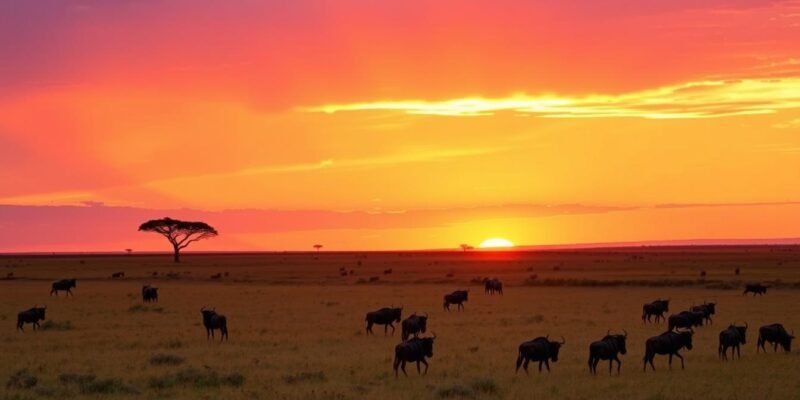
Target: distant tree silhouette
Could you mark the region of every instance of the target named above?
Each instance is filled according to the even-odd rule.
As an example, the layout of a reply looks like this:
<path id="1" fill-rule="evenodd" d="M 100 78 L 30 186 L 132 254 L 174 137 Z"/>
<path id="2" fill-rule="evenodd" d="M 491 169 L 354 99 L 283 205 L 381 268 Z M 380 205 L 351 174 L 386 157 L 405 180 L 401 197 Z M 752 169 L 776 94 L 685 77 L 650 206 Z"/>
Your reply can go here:
<path id="1" fill-rule="evenodd" d="M 474 249 L 474 247 L 470 245 L 466 244 L 461 244 L 460 247 L 464 252 Z"/>
<path id="2" fill-rule="evenodd" d="M 174 263 L 180 263 L 180 250 L 184 249 L 194 242 L 204 239 L 214 237 L 218 235 L 217 230 L 204 222 L 194 222 L 177 220 L 166 217 L 162 219 L 150 220 L 140 225 L 139 231 L 148 232 L 154 232 L 162 235 L 168 240 L 173 247 L 174 251 Z"/>
<path id="3" fill-rule="evenodd" d="M 321 244 L 317 244 L 313 245 L 313 249 L 314 247 L 318 253 L 322 247 L 323 249 L 323 245 Z"/>
<path id="4" fill-rule="evenodd" d="M 125 252 L 129 255 L 132 253 L 133 249 L 128 248 L 124 250 L 126 251 Z"/>

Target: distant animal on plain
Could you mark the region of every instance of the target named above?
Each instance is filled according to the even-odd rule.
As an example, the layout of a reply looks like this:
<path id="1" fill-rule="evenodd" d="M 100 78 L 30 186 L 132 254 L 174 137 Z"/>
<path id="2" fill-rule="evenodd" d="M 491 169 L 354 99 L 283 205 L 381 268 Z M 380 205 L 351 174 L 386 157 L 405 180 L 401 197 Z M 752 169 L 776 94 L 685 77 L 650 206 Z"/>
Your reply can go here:
<path id="1" fill-rule="evenodd" d="M 147 285 L 142 286 L 142 298 L 144 303 L 148 303 L 153 302 L 158 303 L 158 288 Z"/>
<path id="2" fill-rule="evenodd" d="M 393 269 L 392 268 L 388 268 L 383 271 L 384 274 L 389 275 L 387 274 L 391 274 L 393 273 Z"/>
<path id="3" fill-rule="evenodd" d="M 33 325 L 33 329 L 35 332 L 39 326 L 40 328 L 39 321 L 41 320 L 45 320 L 45 314 L 46 306 L 40 307 L 35 306 L 30 309 L 23 311 L 18 314 L 16 329 L 19 331 L 24 332 L 23 324 L 29 323 Z"/>
<path id="4" fill-rule="evenodd" d="M 369 278 L 369 282 L 378 282 L 380 279 L 380 277 L 378 276 L 373 276 Z"/>
<path id="5" fill-rule="evenodd" d="M 54 293 L 57 297 L 59 291 L 65 291 L 67 296 L 73 296 L 71 289 L 76 287 L 76 279 L 64 279 L 52 283 L 52 288 L 50 292 L 51 297 Z"/>
<path id="6" fill-rule="evenodd" d="M 420 334 L 426 332 L 427 327 L 428 315 L 418 315 L 415 313 L 402 321 L 401 328 L 401 337 L 404 342 L 412 335 L 416 337 Z"/>
<path id="7" fill-rule="evenodd" d="M 210 276 L 210 279 L 214 280 L 218 280 L 222 278 L 222 274 L 221 273 L 217 273 Z"/>
<path id="8" fill-rule="evenodd" d="M 521 365 L 527 375 L 528 371 L 528 365 L 530 361 L 538 362 L 539 373 L 542 371 L 542 365 L 544 364 L 549 372 L 550 370 L 549 361 L 557 362 L 560 349 L 566 342 L 564 338 L 559 342 L 549 340 L 549 336 L 539 337 L 530 341 L 522 343 L 518 348 L 518 357 L 516 361 L 516 370 L 517 374 Z"/>
<path id="9" fill-rule="evenodd" d="M 748 293 L 753 293 L 753 296 L 766 294 L 769 287 L 770 286 L 763 285 L 759 283 L 750 283 L 752 284 L 747 284 L 745 285 L 745 289 L 743 293 L 744 296 Z"/>
<path id="10" fill-rule="evenodd" d="M 464 307 L 463 303 L 468 300 L 468 290 L 458 290 L 444 296 L 444 300 L 443 305 L 444 310 L 449 311 L 450 304 L 456 304 L 459 311 L 461 311 Z"/>
<path id="11" fill-rule="evenodd" d="M 397 308 L 382 308 L 376 311 L 366 313 L 365 320 L 367 324 L 366 329 L 366 335 L 373 334 L 372 325 L 384 325 L 386 335 L 390 326 L 392 329 L 392 335 L 396 332 L 393 323 L 401 321 L 402 311 L 402 307 Z"/>
<path id="12" fill-rule="evenodd" d="M 503 295 L 503 286 L 502 282 L 495 278 L 489 279 L 488 278 L 484 281 L 485 293 L 491 295 L 498 294 Z"/>
<path id="13" fill-rule="evenodd" d="M 721 359 L 727 360 L 727 352 L 728 348 L 731 348 L 731 358 L 734 358 L 738 354 L 739 360 L 741 357 L 740 346 L 746 344 L 746 331 L 748 327 L 747 323 L 743 326 L 737 326 L 732 324 L 726 329 L 720 332 L 719 337 L 719 341 L 718 354 Z"/>
<path id="14" fill-rule="evenodd" d="M 426 375 L 430 364 L 425 359 L 433 357 L 433 346 L 436 335 L 434 332 L 432 337 L 419 337 L 399 343 L 395 348 L 395 356 L 393 364 L 393 368 L 396 378 L 398 377 L 398 369 L 402 370 L 405 376 L 407 376 L 405 368 L 407 362 L 415 362 L 417 367 L 418 373 L 422 375 Z M 420 372 L 420 363 L 424 364 L 425 368 L 424 372 Z"/>
<path id="15" fill-rule="evenodd" d="M 768 342 L 773 344 L 774 351 L 776 352 L 779 344 L 786 353 L 791 352 L 792 340 L 795 338 L 793 329 L 791 333 L 787 332 L 783 325 L 778 323 L 769 325 L 763 326 L 759 329 L 759 333 L 757 345 L 757 353 L 760 349 L 766 352 L 765 345 Z"/>
<path id="16" fill-rule="evenodd" d="M 203 319 L 203 324 L 207 332 L 207 339 L 211 339 L 214 338 L 214 331 L 218 329 L 220 330 L 220 342 L 228 339 L 227 321 L 226 317 L 217 313 L 213 307 L 210 311 L 206 307 L 202 307 L 200 311 Z"/>
<path id="17" fill-rule="evenodd" d="M 123 278 L 125 277 L 125 273 L 123 272 L 114 272 L 116 273 L 112 273 L 111 277 L 116 279 L 117 278 Z"/>
<path id="18" fill-rule="evenodd" d="M 670 299 L 663 300 L 659 299 L 652 302 L 643 305 L 643 309 L 642 318 L 643 322 L 651 322 L 651 317 L 655 315 L 655 321 L 656 323 L 665 318 L 663 314 L 669 311 L 669 305 Z"/>
<path id="19" fill-rule="evenodd" d="M 617 371 L 619 376 L 622 362 L 618 357 L 619 354 L 625 355 L 627 351 L 626 346 L 626 341 L 628 336 L 627 332 L 623 330 L 624 334 L 611 335 L 610 329 L 604 339 L 590 343 L 588 364 L 590 372 L 596 376 L 597 370 L 597 366 L 600 360 L 609 360 L 609 375 L 612 371 L 613 362 L 617 361 Z"/>
<path id="20" fill-rule="evenodd" d="M 684 369 L 684 358 L 678 352 L 685 347 L 688 350 L 692 350 L 693 347 L 692 342 L 693 330 L 690 329 L 682 331 L 669 331 L 657 336 L 649 338 L 646 342 L 645 348 L 644 365 L 644 370 L 646 373 L 648 362 L 654 372 L 655 370 L 653 361 L 656 355 L 669 355 L 669 366 L 671 370 L 672 360 L 673 356 L 680 358 L 681 362 L 681 368 Z"/>

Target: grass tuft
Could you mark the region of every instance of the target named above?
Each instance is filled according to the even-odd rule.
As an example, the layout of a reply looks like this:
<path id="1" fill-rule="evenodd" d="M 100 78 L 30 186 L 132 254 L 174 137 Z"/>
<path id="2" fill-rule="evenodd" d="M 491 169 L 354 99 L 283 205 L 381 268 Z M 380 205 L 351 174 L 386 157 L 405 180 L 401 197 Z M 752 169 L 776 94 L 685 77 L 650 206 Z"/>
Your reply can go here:
<path id="1" fill-rule="evenodd" d="M 9 379 L 6 386 L 9 389 L 29 389 L 35 387 L 38 383 L 38 378 L 26 369 L 21 369 L 12 374 Z"/>
<path id="2" fill-rule="evenodd" d="M 166 389 L 178 386 L 188 386 L 196 388 L 216 388 L 224 386 L 239 387 L 243 385 L 245 381 L 245 377 L 241 374 L 237 373 L 227 374 L 220 374 L 212 370 L 203 370 L 191 368 L 185 368 L 173 374 L 169 374 L 158 377 L 151 377 L 149 381 L 149 387 L 156 389 Z"/>
<path id="3" fill-rule="evenodd" d="M 58 321 L 48 320 L 41 324 L 39 329 L 47 331 L 68 331 L 74 329 L 70 321 Z"/>
<path id="4" fill-rule="evenodd" d="M 164 312 L 164 308 L 159 306 L 151 307 L 141 304 L 137 304 L 130 307 L 129 307 L 128 311 L 132 313 L 139 312 L 151 312 L 162 313 Z"/>
<path id="5" fill-rule="evenodd" d="M 181 357 L 175 355 L 169 354 L 158 353 L 150 357 L 149 364 L 158 366 L 165 365 L 178 365 L 182 364 L 185 360 Z"/>
<path id="6" fill-rule="evenodd" d="M 81 394 L 90 395 L 128 394 L 139 394 L 138 390 L 118 379 L 113 378 L 99 379 L 94 374 L 86 374 L 64 373 L 59 376 L 59 381 L 64 385 L 73 385 L 77 386 Z"/>
<path id="7" fill-rule="evenodd" d="M 289 384 L 300 384 L 309 383 L 322 382 L 326 381 L 326 375 L 321 371 L 316 372 L 302 372 L 291 375 L 284 376 L 284 381 Z"/>

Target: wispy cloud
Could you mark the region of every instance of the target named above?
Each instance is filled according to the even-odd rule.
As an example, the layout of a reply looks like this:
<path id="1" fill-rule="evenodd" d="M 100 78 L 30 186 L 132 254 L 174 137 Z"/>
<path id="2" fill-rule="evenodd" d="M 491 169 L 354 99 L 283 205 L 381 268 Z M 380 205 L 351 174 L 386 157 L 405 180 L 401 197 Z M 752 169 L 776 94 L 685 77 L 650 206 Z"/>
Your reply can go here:
<path id="1" fill-rule="evenodd" d="M 503 98 L 469 97 L 438 101 L 412 100 L 364 102 L 345 104 L 331 104 L 300 108 L 301 111 L 330 113 L 354 111 L 384 111 L 426 115 L 457 116 L 477 116 L 490 115 L 500 112 L 514 112 L 520 114 L 552 118 L 619 118 L 678 119 L 716 118 L 729 116 L 767 114 L 782 110 L 800 108 L 800 78 L 763 80 L 713 80 L 693 82 L 650 90 L 620 94 L 594 94 L 576 97 L 519 94 Z"/>

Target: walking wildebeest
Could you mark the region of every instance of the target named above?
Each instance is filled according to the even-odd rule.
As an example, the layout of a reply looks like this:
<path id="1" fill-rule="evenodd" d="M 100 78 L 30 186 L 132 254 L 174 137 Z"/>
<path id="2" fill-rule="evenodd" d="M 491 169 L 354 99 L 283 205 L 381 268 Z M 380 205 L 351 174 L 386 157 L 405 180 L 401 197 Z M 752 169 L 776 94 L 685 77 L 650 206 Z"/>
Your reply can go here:
<path id="1" fill-rule="evenodd" d="M 117 278 L 123 278 L 125 277 L 125 273 L 123 272 L 114 272 L 116 273 L 112 273 L 111 277 L 116 279 Z"/>
<path id="2" fill-rule="evenodd" d="M 366 335 L 375 334 L 372 330 L 373 324 L 384 325 L 385 335 L 388 333 L 388 327 L 392 327 L 392 336 L 395 332 L 395 328 L 393 324 L 395 322 L 400 322 L 402 313 L 402 307 L 398 308 L 382 308 L 376 311 L 366 313 L 365 320 L 367 324 L 366 329 Z"/>
<path id="3" fill-rule="evenodd" d="M 144 303 L 154 302 L 158 303 L 158 288 L 147 285 L 142 286 L 142 298 Z"/>
<path id="4" fill-rule="evenodd" d="M 398 376 L 398 366 L 407 377 L 405 367 L 407 362 L 416 362 L 418 372 L 422 375 L 426 375 L 429 367 L 426 358 L 433 358 L 433 346 L 436 335 L 434 332 L 432 337 L 421 338 L 417 337 L 410 340 L 399 343 L 395 348 L 395 358 L 393 364 L 393 368 L 397 379 Z M 425 371 L 420 373 L 420 363 L 425 364 Z"/>
<path id="5" fill-rule="evenodd" d="M 17 325 L 16 327 L 18 331 L 24 332 L 23 325 L 26 323 L 32 323 L 34 332 L 40 326 L 39 323 L 40 320 L 45 320 L 45 313 L 46 307 L 39 307 L 35 306 L 28 310 L 18 313 Z"/>
<path id="6" fill-rule="evenodd" d="M 708 303 L 704 301 L 703 305 L 692 306 L 690 309 L 691 312 L 699 312 L 703 313 L 704 317 L 704 322 L 709 324 L 713 324 L 713 321 L 710 315 L 714 315 L 716 311 L 716 303 L 714 302 Z"/>
<path id="7" fill-rule="evenodd" d="M 444 310 L 449 311 L 449 304 L 456 304 L 459 311 L 464 308 L 463 303 L 468 300 L 468 290 L 458 290 L 444 296 L 444 302 L 443 304 Z"/>
<path id="8" fill-rule="evenodd" d="M 550 370 L 549 361 L 557 362 L 560 348 L 567 341 L 562 337 L 562 342 L 550 341 L 548 336 L 544 337 L 539 337 L 533 340 L 521 344 L 518 349 L 518 357 L 516 361 L 516 373 L 522 365 L 525 372 L 528 373 L 528 365 L 530 361 L 538 361 L 539 372 L 541 372 L 543 363 L 547 367 L 548 373 Z"/>
<path id="9" fill-rule="evenodd" d="M 610 330 L 604 338 L 591 344 L 589 348 L 589 358 L 588 362 L 590 373 L 597 374 L 596 368 L 600 360 L 609 360 L 609 374 L 612 374 L 612 369 L 613 361 L 617 361 L 618 371 L 620 375 L 621 363 L 617 354 L 626 354 L 627 351 L 626 346 L 627 332 L 623 330 L 624 334 L 611 335 Z"/>
<path id="10" fill-rule="evenodd" d="M 427 321 L 428 317 L 427 314 L 423 316 L 416 315 L 416 312 L 403 321 L 401 325 L 401 336 L 403 341 L 406 341 L 410 335 L 414 335 L 416 337 L 421 333 L 425 333 L 427 328 Z"/>
<path id="11" fill-rule="evenodd" d="M 59 291 L 66 291 L 67 296 L 73 295 L 71 288 L 76 288 L 76 279 L 65 279 L 54 282 L 52 285 L 52 288 L 50 293 L 51 297 L 54 293 L 57 297 Z"/>
<path id="12" fill-rule="evenodd" d="M 669 305 L 670 299 L 664 300 L 659 299 L 652 302 L 643 305 L 643 311 L 642 318 L 643 322 L 651 322 L 651 316 L 655 316 L 655 322 L 660 322 L 661 319 L 666 319 L 663 314 L 669 311 Z"/>
<path id="13" fill-rule="evenodd" d="M 766 294 L 769 287 L 770 286 L 763 285 L 759 283 L 753 283 L 749 284 L 746 284 L 745 289 L 743 293 L 744 296 L 748 293 L 753 293 L 753 296 Z"/>
<path id="14" fill-rule="evenodd" d="M 672 331 L 677 328 L 683 328 L 687 329 L 703 325 L 703 320 L 706 315 L 702 312 L 683 311 L 679 313 L 671 315 L 668 319 L 668 330 Z"/>
<path id="15" fill-rule="evenodd" d="M 721 359 L 727 360 L 727 349 L 732 347 L 731 358 L 735 358 L 736 353 L 741 359 L 740 349 L 740 345 L 746 344 L 746 329 L 748 328 L 748 324 L 746 322 L 744 326 L 737 326 L 732 324 L 726 329 L 720 332 L 719 337 L 719 341 L 718 354 Z"/>
<path id="16" fill-rule="evenodd" d="M 776 353 L 779 344 L 781 345 L 785 352 L 791 352 L 791 344 L 793 339 L 795 338 L 793 330 L 791 334 L 786 331 L 782 324 L 778 324 L 774 324 L 763 326 L 759 329 L 759 335 L 757 345 L 757 353 L 761 349 L 766 352 L 765 346 L 765 342 L 769 342 L 773 344 L 774 350 Z"/>
<path id="17" fill-rule="evenodd" d="M 689 330 L 675 332 L 670 330 L 658 336 L 652 337 L 647 340 L 644 359 L 644 371 L 646 371 L 646 367 L 649 362 L 653 371 L 655 371 L 653 361 L 656 354 L 669 355 L 669 366 L 671 370 L 672 359 L 673 355 L 681 359 L 681 367 L 684 368 L 684 358 L 678 353 L 684 346 L 688 350 L 692 350 L 692 338 L 693 332 L 690 328 Z"/>
<path id="18" fill-rule="evenodd" d="M 210 339 L 214 337 L 214 330 L 219 329 L 221 333 L 220 342 L 228 339 L 227 321 L 225 316 L 218 314 L 213 307 L 210 311 L 206 307 L 202 307 L 200 311 L 203 318 L 203 324 L 207 332 L 207 339 Z"/>
<path id="19" fill-rule="evenodd" d="M 503 295 L 503 283 L 496 278 L 488 279 L 488 278 L 484 280 L 485 289 L 485 293 L 492 295 L 496 293 Z"/>

